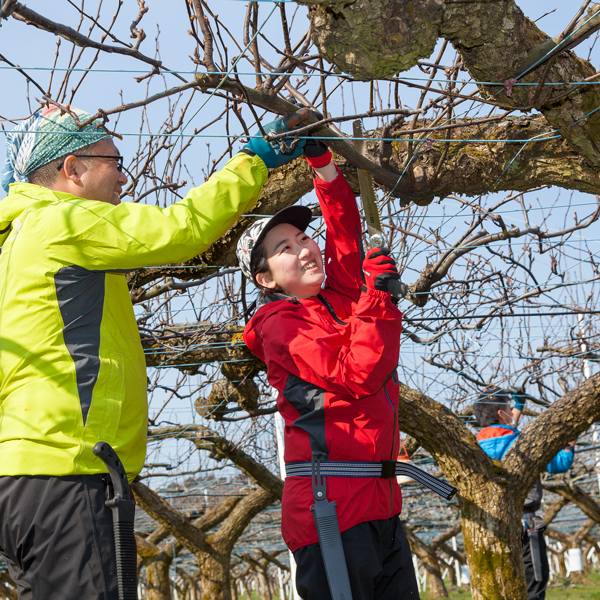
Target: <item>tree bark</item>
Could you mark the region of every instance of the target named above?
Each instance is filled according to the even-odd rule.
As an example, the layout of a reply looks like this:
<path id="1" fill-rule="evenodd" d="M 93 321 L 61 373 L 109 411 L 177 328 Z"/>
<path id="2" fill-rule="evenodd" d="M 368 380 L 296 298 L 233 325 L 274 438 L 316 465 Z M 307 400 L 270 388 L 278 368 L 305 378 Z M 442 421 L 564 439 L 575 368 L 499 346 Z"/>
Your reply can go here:
<path id="1" fill-rule="evenodd" d="M 526 490 L 520 491 L 517 481 L 498 465 L 494 466 L 479 446 L 474 436 L 450 410 L 417 391 L 411 389 L 400 383 L 399 421 L 401 429 L 417 439 L 425 449 L 429 451 L 447 476 L 451 483 L 459 488 L 458 501 L 461 510 L 463 538 L 471 575 L 473 600 L 526 599 L 526 594 L 520 537 L 520 520 Z"/>
<path id="2" fill-rule="evenodd" d="M 7 600 L 17 600 L 18 596 L 16 589 L 16 585 L 14 588 L 10 588 L 5 584 L 9 583 L 14 586 L 14 584 L 8 573 L 0 574 L 0 594 L 3 594 Z"/>
<path id="3" fill-rule="evenodd" d="M 566 500 L 572 502 L 578 506 L 580 510 L 596 523 L 600 523 L 600 505 L 588 494 L 578 486 L 569 481 L 562 484 L 548 484 L 544 485 L 544 489 L 560 495 Z"/>
<path id="4" fill-rule="evenodd" d="M 429 588 L 429 595 L 434 600 L 441 598 L 448 598 L 449 596 L 443 580 L 437 555 L 430 547 L 417 537 L 410 527 L 404 524 L 404 530 L 412 550 L 421 560 L 427 573 Z"/>
<path id="5" fill-rule="evenodd" d="M 526 595 L 521 543 L 521 516 L 525 497 L 539 475 L 557 452 L 583 432 L 597 419 L 600 412 L 600 375 L 595 375 L 558 400 L 537 419 L 534 425 L 528 426 L 513 445 L 501 463 L 491 461 L 480 448 L 474 436 L 451 411 L 423 394 L 400 384 L 399 416 L 400 429 L 415 438 L 419 444 L 429 451 L 451 483 L 459 488 L 458 500 L 463 522 L 462 531 L 471 574 L 473 600 L 525 599 Z"/>
<path id="6" fill-rule="evenodd" d="M 141 508 L 195 555 L 201 572 L 201 600 L 231 600 L 231 552 L 235 543 L 254 517 L 277 499 L 268 491 L 261 488 L 254 490 L 241 499 L 226 498 L 215 510 L 217 515 L 221 518 L 221 524 L 210 537 L 202 530 L 209 525 L 214 526 L 216 518 L 208 513 L 192 523 L 149 488 L 140 482 L 134 482 L 132 486 L 137 502 Z"/>
<path id="7" fill-rule="evenodd" d="M 458 497 L 463 523 L 462 533 L 470 571 L 472 597 L 475 600 L 525 599 L 527 597 L 524 577 L 521 540 L 521 516 L 523 508 L 523 500 L 515 497 L 510 486 L 491 481 L 479 489 L 477 493 L 467 496 L 462 494 Z"/>
<path id="8" fill-rule="evenodd" d="M 201 575 L 201 600 L 231 600 L 230 560 L 228 556 L 220 555 L 212 556 L 208 554 L 203 554 L 197 557 Z"/>
<path id="9" fill-rule="evenodd" d="M 148 600 L 171 600 L 172 595 L 171 592 L 172 585 L 169 576 L 169 570 L 173 559 L 173 555 L 167 551 L 162 551 L 155 557 L 151 561 L 146 567 L 146 573 L 148 592 Z"/>
<path id="10" fill-rule="evenodd" d="M 464 65 L 476 82 L 499 82 L 495 85 L 479 85 L 483 94 L 505 108 L 539 108 L 553 129 L 557 129 L 572 149 L 594 167 L 600 166 L 600 113 L 594 111 L 600 104 L 600 90 L 595 86 L 585 86 L 574 91 L 558 102 L 552 103 L 551 98 L 563 92 L 565 86 L 537 87 L 515 87 L 508 95 L 502 85 L 505 81 L 519 76 L 552 48 L 553 40 L 525 16 L 513 0 L 484 0 L 465 2 L 414 0 L 370 0 L 366 10 L 364 1 L 346 2 L 339 0 L 298 0 L 306 4 L 316 5 L 310 11 L 313 39 L 322 54 L 343 71 L 359 78 L 370 80 L 393 75 L 414 65 L 419 58 L 427 58 L 433 49 L 429 40 L 438 36 L 448 40 L 460 54 Z M 590 64 L 569 51 L 559 53 L 551 62 L 545 81 L 549 83 L 580 81 L 595 74 Z M 522 83 L 538 82 L 543 69 L 541 65 L 519 78 Z M 396 27 L 401 22 L 400 35 L 381 35 L 381 31 Z M 353 27 L 361 12 L 369 16 Z"/>
<path id="11" fill-rule="evenodd" d="M 160 539 L 167 536 L 162 536 L 162 532 L 154 532 L 146 538 L 136 534 L 136 543 L 138 555 L 138 574 L 144 564 L 146 567 L 146 577 L 148 592 L 148 600 L 170 600 L 171 596 L 171 583 L 169 577 L 169 571 L 174 555 L 173 544 L 162 544 L 160 548 L 156 545 Z"/>

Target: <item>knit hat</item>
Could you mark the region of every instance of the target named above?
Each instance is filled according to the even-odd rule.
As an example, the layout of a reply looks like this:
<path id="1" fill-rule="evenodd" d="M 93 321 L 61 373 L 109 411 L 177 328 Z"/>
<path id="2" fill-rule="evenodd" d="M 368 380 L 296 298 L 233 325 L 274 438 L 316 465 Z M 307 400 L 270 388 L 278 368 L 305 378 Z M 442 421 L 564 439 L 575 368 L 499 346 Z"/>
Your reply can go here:
<path id="1" fill-rule="evenodd" d="M 239 239 L 237 246 L 236 253 L 240 267 L 244 275 L 251 281 L 255 282 L 252 276 L 252 265 L 254 249 L 263 241 L 268 232 L 279 224 L 288 223 L 294 225 L 301 231 L 305 231 L 312 219 L 312 211 L 306 206 L 295 205 L 283 209 L 271 217 L 259 219 L 246 230 Z"/>
<path id="2" fill-rule="evenodd" d="M 6 134 L 6 161 L 2 170 L 1 179 L 2 186 L 8 194 L 10 183 L 27 181 L 27 176 L 47 163 L 104 139 L 111 137 L 105 130 L 99 127 L 100 121 L 98 120 L 82 128 L 77 126 L 73 117 L 53 105 L 41 109 L 24 121 L 14 130 Z M 92 116 L 79 109 L 70 107 L 71 111 L 83 122 Z"/>

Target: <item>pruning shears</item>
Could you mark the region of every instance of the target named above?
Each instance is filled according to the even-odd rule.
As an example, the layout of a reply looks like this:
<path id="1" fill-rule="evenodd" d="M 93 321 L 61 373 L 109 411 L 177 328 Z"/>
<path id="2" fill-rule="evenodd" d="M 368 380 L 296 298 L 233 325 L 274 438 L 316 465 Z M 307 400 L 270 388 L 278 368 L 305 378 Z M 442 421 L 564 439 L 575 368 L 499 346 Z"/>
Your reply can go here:
<path id="1" fill-rule="evenodd" d="M 357 172 L 361 197 L 366 220 L 367 230 L 367 234 L 369 238 L 369 244 L 371 248 L 384 248 L 385 244 L 382 230 L 381 221 L 376 199 L 372 178 L 370 174 L 361 169 L 357 168 Z M 366 156 L 366 145 L 363 136 L 362 127 L 359 119 L 353 122 L 354 147 L 364 156 Z M 390 280 L 388 283 L 388 289 L 395 298 L 405 297 L 408 291 L 407 285 L 400 280 Z"/>

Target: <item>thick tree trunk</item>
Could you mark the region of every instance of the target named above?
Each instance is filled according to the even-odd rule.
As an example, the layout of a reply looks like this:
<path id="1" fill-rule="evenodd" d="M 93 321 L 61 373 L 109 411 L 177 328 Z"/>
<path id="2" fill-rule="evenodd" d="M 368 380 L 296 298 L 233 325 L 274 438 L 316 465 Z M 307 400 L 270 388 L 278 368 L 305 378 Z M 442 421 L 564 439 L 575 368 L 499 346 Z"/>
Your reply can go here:
<path id="1" fill-rule="evenodd" d="M 0 595 L 8 600 L 17 600 L 17 595 L 16 588 L 13 587 L 9 588 L 7 583 L 14 587 L 14 584 L 8 573 L 2 573 L 0 576 Z"/>
<path id="2" fill-rule="evenodd" d="M 261 571 L 258 572 L 258 577 L 260 582 L 261 594 L 261 600 L 272 600 L 273 595 L 272 594 L 271 583 L 266 572 Z"/>
<path id="3" fill-rule="evenodd" d="M 244 579 L 243 583 L 245 591 L 246 599 L 246 600 L 250 600 L 252 594 L 251 590 L 250 577 Z"/>
<path id="4" fill-rule="evenodd" d="M 152 562 L 147 565 L 146 570 L 148 593 L 148 600 L 171 600 L 171 583 L 169 577 L 169 568 L 171 564 L 172 557 L 168 556 L 165 552 L 161 552 Z"/>
<path id="5" fill-rule="evenodd" d="M 400 383 L 399 419 L 402 430 L 417 438 L 426 449 L 430 452 L 447 475 L 451 483 L 460 489 L 458 500 L 462 515 L 462 530 L 471 576 L 473 600 L 525 600 L 526 594 L 520 537 L 520 520 L 525 493 L 521 480 L 512 477 L 505 471 L 497 468 L 479 447 L 472 433 L 448 410 L 424 395 L 409 388 Z"/>
<path id="6" fill-rule="evenodd" d="M 523 600 L 527 597 L 520 539 L 522 499 L 516 498 L 511 489 L 493 482 L 483 485 L 469 498 L 463 495 L 459 496 L 459 501 L 463 522 L 462 532 L 470 570 L 472 596 L 474 600 Z"/>
<path id="7" fill-rule="evenodd" d="M 410 527 L 404 524 L 404 530 L 413 552 L 420 558 L 427 573 L 429 591 L 430 597 L 434 600 L 442 598 L 448 598 L 449 596 L 443 581 L 438 558 L 435 551 L 416 536 Z"/>
<path id="8" fill-rule="evenodd" d="M 204 554 L 197 557 L 201 575 L 201 600 L 231 600 L 230 565 L 230 559 L 229 555 L 223 555 L 213 556 Z"/>
<path id="9" fill-rule="evenodd" d="M 434 600 L 442 598 L 448 598 L 449 596 L 442 578 L 440 567 L 435 554 L 425 553 L 421 559 L 424 567 L 427 573 L 427 577 L 430 597 Z"/>
<path id="10" fill-rule="evenodd" d="M 200 567 L 202 588 L 201 593 L 202 600 L 231 600 L 230 559 L 232 549 L 238 539 L 253 518 L 265 508 L 277 499 L 272 493 L 261 488 L 249 492 L 243 499 L 235 498 L 228 498 L 221 502 L 216 508 L 190 523 L 184 515 L 173 508 L 152 490 L 140 482 L 134 482 L 132 486 L 138 505 L 194 554 Z M 284 484 L 272 474 L 269 479 L 267 470 L 240 450 L 236 451 L 231 443 L 219 438 L 223 442 L 221 451 L 233 454 L 249 468 L 262 474 L 263 479 L 272 481 L 277 491 Z M 205 532 L 220 524 L 219 528 L 208 537 Z"/>
<path id="11" fill-rule="evenodd" d="M 453 413 L 430 398 L 400 383 L 399 414 L 400 428 L 415 438 L 428 450 L 450 480 L 460 491 L 458 498 L 463 520 L 463 536 L 471 574 L 473 600 L 524 600 L 526 596 L 520 532 L 520 520 L 525 496 L 539 474 L 558 451 L 584 431 L 599 417 L 600 375 L 595 375 L 558 400 L 522 432 L 501 463 L 493 462 L 482 451 L 473 435 Z M 592 518 L 596 513 L 596 507 L 581 498 L 582 505 Z M 559 494 L 579 497 L 575 490 L 557 490 Z"/>

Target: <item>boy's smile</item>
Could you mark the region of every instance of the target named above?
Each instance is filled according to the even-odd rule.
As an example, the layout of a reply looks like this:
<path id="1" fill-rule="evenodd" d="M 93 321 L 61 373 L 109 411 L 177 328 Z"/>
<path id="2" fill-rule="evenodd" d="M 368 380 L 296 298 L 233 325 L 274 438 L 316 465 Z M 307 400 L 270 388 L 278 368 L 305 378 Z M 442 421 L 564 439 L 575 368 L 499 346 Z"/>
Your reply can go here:
<path id="1" fill-rule="evenodd" d="M 257 281 L 262 285 L 270 289 L 275 289 L 278 285 L 285 293 L 298 298 L 305 298 L 318 294 L 325 278 L 321 253 L 317 243 L 304 232 L 293 225 L 287 223 L 283 223 L 270 230 L 264 240 L 270 272 L 258 274 Z"/>

